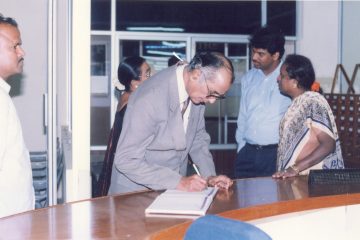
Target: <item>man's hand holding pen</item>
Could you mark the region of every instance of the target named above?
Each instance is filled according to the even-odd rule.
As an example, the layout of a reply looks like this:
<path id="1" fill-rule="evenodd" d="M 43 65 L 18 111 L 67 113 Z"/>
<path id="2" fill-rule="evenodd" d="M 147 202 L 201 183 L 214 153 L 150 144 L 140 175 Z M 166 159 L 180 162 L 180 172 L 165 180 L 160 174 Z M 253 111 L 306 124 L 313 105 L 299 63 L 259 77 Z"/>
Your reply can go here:
<path id="1" fill-rule="evenodd" d="M 233 182 L 231 179 L 224 175 L 212 176 L 211 176 L 206 179 L 201 176 L 198 167 L 193 163 L 192 162 L 192 166 L 197 174 L 189 177 L 182 177 L 177 187 L 178 190 L 189 191 L 201 191 L 205 189 L 209 186 L 210 187 L 217 187 L 221 189 L 228 189 L 232 186 Z"/>
<path id="2" fill-rule="evenodd" d="M 206 179 L 196 174 L 188 177 L 182 177 L 177 187 L 178 190 L 189 191 L 201 191 L 205 189 L 209 186 L 210 187 L 217 187 L 221 189 L 228 189 L 232 186 L 233 182 L 231 179 L 224 175 L 215 176 L 211 176 Z"/>

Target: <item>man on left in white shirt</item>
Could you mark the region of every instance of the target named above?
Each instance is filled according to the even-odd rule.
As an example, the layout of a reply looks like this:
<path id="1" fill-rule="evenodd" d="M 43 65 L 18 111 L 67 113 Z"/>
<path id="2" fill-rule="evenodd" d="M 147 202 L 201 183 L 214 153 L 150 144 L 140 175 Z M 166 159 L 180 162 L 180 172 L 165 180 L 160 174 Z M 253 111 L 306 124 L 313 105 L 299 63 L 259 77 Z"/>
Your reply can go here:
<path id="1" fill-rule="evenodd" d="M 20 33 L 16 21 L 11 18 L 3 17 L 0 13 L 0 218 L 14 214 L 34 209 L 35 204 L 35 200 L 30 159 L 29 154 L 24 142 L 21 125 L 13 103 L 9 95 L 10 86 L 6 81 L 13 75 L 22 73 L 24 57 L 25 53 L 21 46 L 22 43 Z"/>

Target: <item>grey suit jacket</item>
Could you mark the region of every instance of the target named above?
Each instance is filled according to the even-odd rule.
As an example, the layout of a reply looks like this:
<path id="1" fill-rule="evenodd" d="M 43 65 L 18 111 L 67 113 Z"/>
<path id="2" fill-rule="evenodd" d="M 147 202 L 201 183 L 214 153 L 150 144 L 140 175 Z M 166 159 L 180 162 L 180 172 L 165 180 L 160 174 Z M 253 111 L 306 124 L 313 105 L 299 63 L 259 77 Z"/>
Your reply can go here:
<path id="1" fill-rule="evenodd" d="M 176 75 L 176 65 L 158 73 L 143 83 L 130 97 L 125 115 L 121 134 L 116 151 L 109 194 L 128 192 L 147 189 L 174 189 L 186 171 L 188 153 L 198 166 L 202 176 L 207 177 L 215 174 L 215 169 L 212 157 L 209 151 L 210 136 L 205 132 L 204 105 L 192 105 L 186 135 L 183 128 Z"/>

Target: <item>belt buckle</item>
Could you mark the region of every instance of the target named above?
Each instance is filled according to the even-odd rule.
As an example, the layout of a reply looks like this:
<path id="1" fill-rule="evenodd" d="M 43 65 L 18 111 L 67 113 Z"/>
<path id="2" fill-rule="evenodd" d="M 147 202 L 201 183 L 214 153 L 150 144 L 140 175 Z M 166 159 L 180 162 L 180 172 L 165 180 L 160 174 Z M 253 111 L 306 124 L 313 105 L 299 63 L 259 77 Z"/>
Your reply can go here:
<path id="1" fill-rule="evenodd" d="M 259 150 L 261 150 L 265 147 L 261 145 L 260 145 L 256 145 L 256 149 Z"/>

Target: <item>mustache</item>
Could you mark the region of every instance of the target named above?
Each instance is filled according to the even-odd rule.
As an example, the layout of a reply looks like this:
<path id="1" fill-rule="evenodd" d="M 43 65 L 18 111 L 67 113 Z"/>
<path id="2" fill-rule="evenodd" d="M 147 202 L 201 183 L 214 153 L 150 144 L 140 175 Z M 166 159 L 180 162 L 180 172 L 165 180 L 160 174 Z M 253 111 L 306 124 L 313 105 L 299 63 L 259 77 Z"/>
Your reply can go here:
<path id="1" fill-rule="evenodd" d="M 19 59 L 18 63 L 22 62 L 23 60 L 24 62 L 24 58 L 23 57 Z"/>

